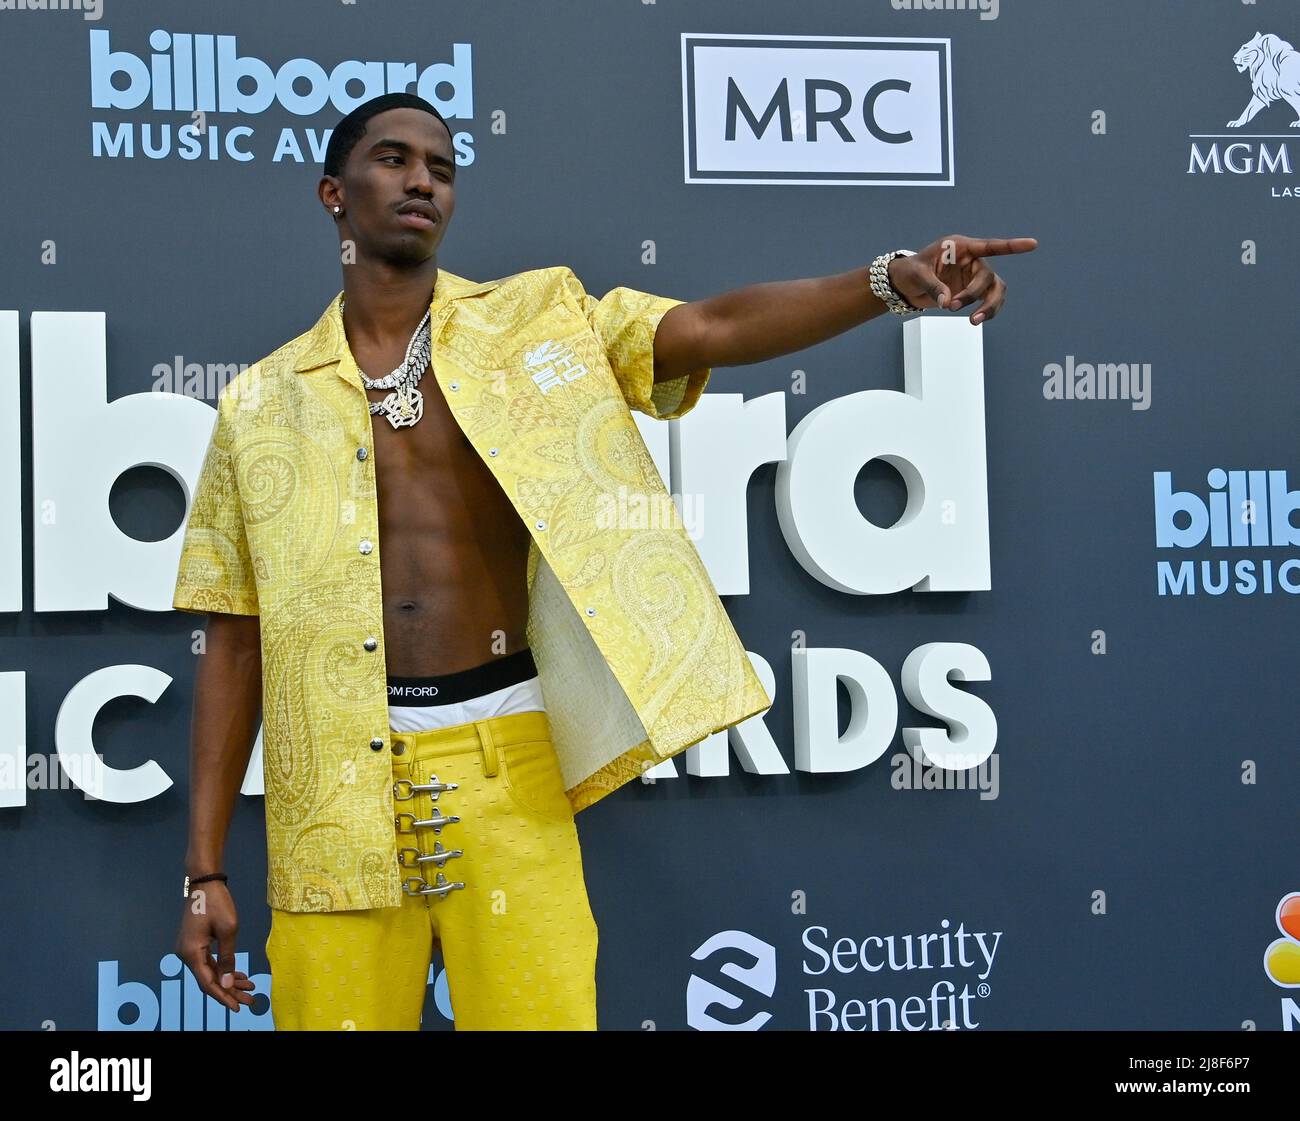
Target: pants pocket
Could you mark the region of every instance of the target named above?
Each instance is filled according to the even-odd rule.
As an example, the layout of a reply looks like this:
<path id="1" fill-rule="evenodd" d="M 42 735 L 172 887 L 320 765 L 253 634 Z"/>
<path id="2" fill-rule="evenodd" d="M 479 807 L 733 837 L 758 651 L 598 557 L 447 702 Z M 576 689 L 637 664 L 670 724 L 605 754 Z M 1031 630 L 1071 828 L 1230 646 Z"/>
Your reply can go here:
<path id="1" fill-rule="evenodd" d="M 564 788 L 563 779 L 553 745 L 549 740 L 539 740 L 505 745 L 500 749 L 504 764 L 502 771 L 503 785 L 513 802 L 523 811 L 533 817 L 552 822 L 572 821 L 574 814 Z"/>

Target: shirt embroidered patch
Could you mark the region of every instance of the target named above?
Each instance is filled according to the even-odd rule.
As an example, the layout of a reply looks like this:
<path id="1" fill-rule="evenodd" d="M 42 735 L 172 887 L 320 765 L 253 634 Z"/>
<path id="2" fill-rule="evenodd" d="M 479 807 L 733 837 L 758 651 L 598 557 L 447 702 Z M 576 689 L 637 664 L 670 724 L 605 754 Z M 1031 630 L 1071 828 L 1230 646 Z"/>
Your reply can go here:
<path id="1" fill-rule="evenodd" d="M 528 368 L 535 371 L 531 375 L 534 382 L 540 387 L 543 394 L 585 375 L 588 371 L 586 366 L 579 361 L 572 348 L 561 344 L 551 338 L 525 352 L 525 363 Z"/>

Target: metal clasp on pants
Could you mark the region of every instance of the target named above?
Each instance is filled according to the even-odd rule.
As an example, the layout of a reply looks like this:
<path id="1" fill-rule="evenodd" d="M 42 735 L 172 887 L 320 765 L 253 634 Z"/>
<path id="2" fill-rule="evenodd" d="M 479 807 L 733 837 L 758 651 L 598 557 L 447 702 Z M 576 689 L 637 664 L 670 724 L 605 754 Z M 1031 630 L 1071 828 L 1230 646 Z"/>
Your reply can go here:
<path id="1" fill-rule="evenodd" d="M 398 861 L 401 866 L 407 868 L 417 868 L 422 864 L 433 862 L 441 869 L 449 858 L 463 856 L 463 849 L 447 850 L 440 840 L 435 842 L 435 852 L 427 854 L 410 847 L 399 849 L 398 854 Z"/>
<path id="2" fill-rule="evenodd" d="M 458 789 L 459 783 L 442 783 L 437 780 L 436 776 L 432 776 L 434 781 L 426 784 L 416 784 L 407 779 L 396 780 L 393 785 L 394 795 L 395 800 L 409 800 L 415 797 L 417 792 L 430 792 L 432 801 L 436 802 L 440 793 L 445 791 Z M 399 792 L 405 787 L 405 792 Z"/>
<path id="3" fill-rule="evenodd" d="M 437 895 L 440 899 L 446 897 L 452 890 L 466 888 L 463 881 L 449 882 L 441 871 L 437 875 L 437 879 L 435 885 L 430 885 L 421 877 L 409 877 L 403 883 L 403 891 L 409 895 Z M 411 885 L 423 885 L 414 890 Z"/>
<path id="4" fill-rule="evenodd" d="M 427 819 L 417 819 L 413 813 L 403 812 L 395 815 L 395 821 L 398 832 L 406 834 L 413 833 L 417 827 L 432 827 L 437 834 L 444 825 L 458 822 L 462 819 L 456 815 L 449 816 L 438 813 L 434 817 Z M 403 819 L 409 819 L 409 827 L 403 828 Z"/>

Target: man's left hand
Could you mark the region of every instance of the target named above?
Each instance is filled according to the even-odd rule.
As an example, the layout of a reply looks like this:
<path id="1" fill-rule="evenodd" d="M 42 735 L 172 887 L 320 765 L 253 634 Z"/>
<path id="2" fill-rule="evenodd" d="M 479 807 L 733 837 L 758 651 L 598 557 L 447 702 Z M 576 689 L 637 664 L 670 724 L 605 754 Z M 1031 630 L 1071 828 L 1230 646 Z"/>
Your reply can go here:
<path id="1" fill-rule="evenodd" d="M 995 317 L 1005 303 L 1007 288 L 1005 281 L 988 267 L 981 258 L 1030 252 L 1039 246 L 1036 238 L 989 239 L 952 235 L 936 241 L 911 257 L 897 257 L 889 263 L 889 278 L 893 288 L 914 307 L 956 310 L 982 300 L 981 307 L 970 316 L 970 322 L 975 325 Z"/>

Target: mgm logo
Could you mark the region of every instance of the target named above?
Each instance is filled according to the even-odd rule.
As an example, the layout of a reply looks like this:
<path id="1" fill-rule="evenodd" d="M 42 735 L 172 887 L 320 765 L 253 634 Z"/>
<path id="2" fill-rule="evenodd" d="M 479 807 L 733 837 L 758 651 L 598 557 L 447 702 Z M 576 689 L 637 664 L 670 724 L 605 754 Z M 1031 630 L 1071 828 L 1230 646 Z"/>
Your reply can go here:
<path id="1" fill-rule="evenodd" d="M 1238 72 L 1250 76 L 1251 98 L 1242 113 L 1226 125 L 1229 130 L 1240 130 L 1253 123 L 1281 129 L 1281 112 L 1265 113 L 1278 102 L 1289 106 L 1295 117 L 1287 122 L 1289 128 L 1300 129 L 1300 53 L 1290 43 L 1276 35 L 1258 32 L 1237 50 L 1232 60 Z M 1221 134 L 1193 134 L 1187 174 L 1292 176 L 1294 164 L 1292 142 L 1286 133 L 1251 132 L 1246 134 L 1230 132 Z M 1271 182 L 1271 198 L 1300 198 L 1300 187 Z"/>

